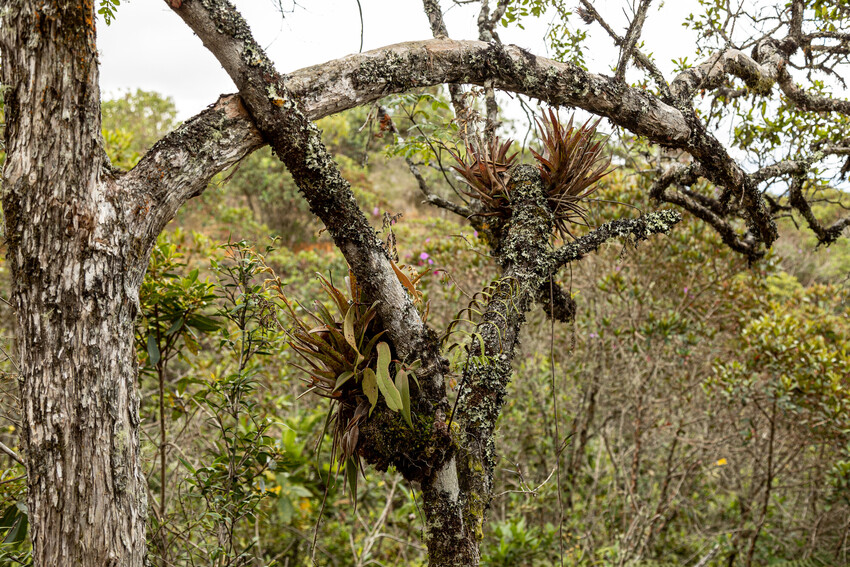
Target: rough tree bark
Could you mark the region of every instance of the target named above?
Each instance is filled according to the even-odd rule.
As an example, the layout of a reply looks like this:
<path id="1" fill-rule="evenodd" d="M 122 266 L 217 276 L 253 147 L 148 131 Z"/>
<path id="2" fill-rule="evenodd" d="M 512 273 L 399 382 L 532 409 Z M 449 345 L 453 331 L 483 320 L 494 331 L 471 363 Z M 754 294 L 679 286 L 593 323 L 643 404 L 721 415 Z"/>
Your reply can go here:
<path id="1" fill-rule="evenodd" d="M 20 1 L 6 3 L 3 16 L 3 84 L 8 85 L 6 134 L 8 158 L 4 170 L 3 208 L 6 218 L 8 256 L 14 282 L 13 301 L 20 325 L 21 391 L 26 428 L 23 435 L 29 483 L 29 507 L 36 565 L 139 565 L 144 555 L 145 481 L 138 468 L 138 398 L 135 385 L 136 365 L 131 339 L 137 307 L 137 292 L 144 270 L 138 238 L 125 229 L 134 215 L 133 204 L 104 169 L 104 156 L 100 141 L 100 107 L 93 10 L 91 4 L 75 2 L 37 3 Z"/>
<path id="2" fill-rule="evenodd" d="M 122 566 L 141 567 L 145 553 L 146 489 L 139 465 L 137 365 L 133 343 L 133 322 L 138 310 L 138 292 L 154 240 L 181 202 L 204 188 L 213 173 L 241 158 L 262 141 L 254 130 L 231 120 L 239 100 L 226 99 L 185 126 L 179 134 L 159 143 L 132 175 L 122 176 L 111 168 L 102 148 L 93 2 L 33 2 L 20 0 L 4 3 L 2 29 L 3 79 L 5 90 L 7 157 L 3 172 L 3 200 L 8 260 L 13 279 L 12 299 L 19 325 L 20 384 L 25 426 L 22 436 L 28 480 L 28 506 L 35 565 Z M 220 139 L 212 144 L 205 136 L 215 126 L 221 129 Z M 195 153 L 201 140 L 204 153 Z"/>

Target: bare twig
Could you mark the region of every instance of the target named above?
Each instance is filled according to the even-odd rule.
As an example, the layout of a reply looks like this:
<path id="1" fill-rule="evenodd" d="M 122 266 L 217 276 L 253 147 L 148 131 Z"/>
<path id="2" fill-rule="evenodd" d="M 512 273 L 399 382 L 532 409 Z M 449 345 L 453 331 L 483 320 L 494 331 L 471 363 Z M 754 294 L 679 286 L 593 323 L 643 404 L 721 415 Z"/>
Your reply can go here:
<path id="1" fill-rule="evenodd" d="M 649 6 L 652 0 L 641 0 L 625 36 L 621 49 L 615 77 L 621 81 L 625 81 L 625 74 L 628 64 L 641 33 Z"/>
<path id="2" fill-rule="evenodd" d="M 4 444 L 0 441 L 0 451 L 1 451 L 18 463 L 25 466 L 24 462 L 17 454 Z"/>

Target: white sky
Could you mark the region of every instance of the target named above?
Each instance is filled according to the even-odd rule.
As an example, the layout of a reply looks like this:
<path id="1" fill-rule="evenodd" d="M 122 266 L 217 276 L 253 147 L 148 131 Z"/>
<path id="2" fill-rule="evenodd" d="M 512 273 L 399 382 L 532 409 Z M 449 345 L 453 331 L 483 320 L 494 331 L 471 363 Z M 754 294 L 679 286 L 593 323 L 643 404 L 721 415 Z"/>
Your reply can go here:
<path id="1" fill-rule="evenodd" d="M 215 101 L 219 94 L 236 91 L 235 87 L 218 63 L 189 29 L 161 0 L 124 0 L 111 27 L 100 21 L 98 42 L 101 58 L 101 88 L 105 97 L 115 96 L 124 90 L 142 88 L 173 97 L 178 107 L 180 119 L 187 119 Z M 300 0 L 301 5 L 283 19 L 271 0 L 235 0 L 257 39 L 281 71 L 288 72 L 357 52 L 360 44 L 360 22 L 356 0 Z M 399 42 L 431 38 L 431 32 L 420 0 L 361 0 L 365 24 L 364 51 Z M 697 5 L 696 0 L 654 2 L 644 29 L 645 52 L 657 54 L 657 62 L 669 79 L 672 73 L 671 58 L 686 55 L 693 61 L 693 32 L 682 27 L 683 20 Z M 543 39 L 548 21 L 526 20 L 524 31 L 515 27 L 498 29 L 502 42 L 519 45 L 538 55 L 547 55 Z M 590 71 L 608 74 L 619 53 L 603 30 L 595 25 L 589 27 L 591 39 L 586 55 Z M 476 7 L 456 6 L 448 0 L 441 0 L 449 33 L 454 39 L 477 39 Z M 607 0 L 595 3 L 602 14 L 621 34 L 628 22 L 623 9 L 631 2 Z"/>

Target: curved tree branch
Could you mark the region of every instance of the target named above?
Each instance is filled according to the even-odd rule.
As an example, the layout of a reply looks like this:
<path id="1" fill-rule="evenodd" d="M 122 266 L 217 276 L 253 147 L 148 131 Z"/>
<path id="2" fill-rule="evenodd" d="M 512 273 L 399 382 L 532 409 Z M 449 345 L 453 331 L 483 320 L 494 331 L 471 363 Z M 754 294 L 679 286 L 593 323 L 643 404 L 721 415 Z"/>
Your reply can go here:
<path id="1" fill-rule="evenodd" d="M 144 230 L 152 242 L 186 200 L 203 192 L 212 177 L 217 173 L 237 163 L 247 155 L 266 143 L 250 119 L 238 95 L 227 95 L 222 97 L 213 105 L 188 121 L 156 143 L 133 169 L 119 180 L 119 184 L 143 196 L 147 213 L 143 216 Z"/>
<path id="2" fill-rule="evenodd" d="M 574 241 L 564 245 L 551 254 L 553 269 L 560 268 L 566 264 L 579 260 L 588 254 L 595 251 L 603 244 L 609 240 L 616 238 L 630 238 L 635 243 L 645 240 L 651 235 L 669 232 L 674 225 L 681 221 L 681 215 L 678 211 L 664 210 L 650 213 L 636 219 L 621 219 L 608 222 Z"/>

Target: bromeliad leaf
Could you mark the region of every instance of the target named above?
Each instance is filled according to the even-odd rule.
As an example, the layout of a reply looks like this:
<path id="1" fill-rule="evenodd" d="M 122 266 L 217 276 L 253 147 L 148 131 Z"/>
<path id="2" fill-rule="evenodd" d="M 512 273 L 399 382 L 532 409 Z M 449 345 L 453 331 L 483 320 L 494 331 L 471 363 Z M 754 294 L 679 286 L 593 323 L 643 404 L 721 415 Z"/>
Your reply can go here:
<path id="1" fill-rule="evenodd" d="M 409 426 L 413 429 L 410 407 L 410 403 L 409 382 L 406 370 L 398 369 L 395 380 L 395 385 L 400 394 L 402 406 L 401 410 L 402 414 Z"/>
<path id="2" fill-rule="evenodd" d="M 351 305 L 346 313 L 343 326 L 343 332 L 345 339 L 348 344 L 355 352 L 359 354 L 354 331 L 354 318 L 356 305 Z"/>
<path id="3" fill-rule="evenodd" d="M 388 408 L 393 411 L 398 411 L 402 409 L 402 402 L 400 394 L 398 390 L 390 379 L 389 368 L 391 357 L 389 346 L 384 341 L 377 344 L 378 358 L 376 372 L 378 387 L 383 395 Z"/>
<path id="4" fill-rule="evenodd" d="M 351 378 L 354 376 L 354 373 L 350 371 L 346 371 L 339 375 L 337 378 L 334 389 L 336 391 Z"/>
<path id="5" fill-rule="evenodd" d="M 371 415 L 372 410 L 376 407 L 378 398 L 378 391 L 377 378 L 375 372 L 370 368 L 365 368 L 363 374 L 363 378 L 361 382 L 361 386 L 370 403 L 371 407 L 369 414 Z"/>

